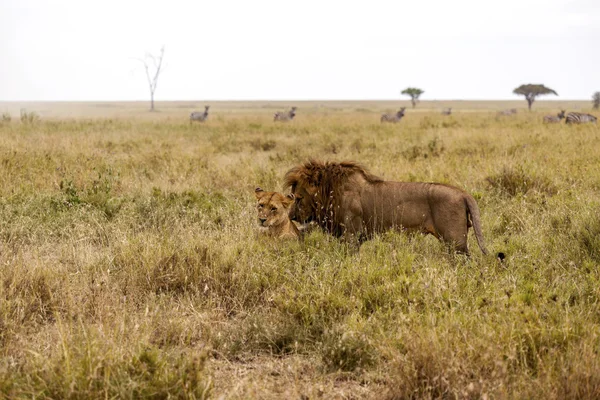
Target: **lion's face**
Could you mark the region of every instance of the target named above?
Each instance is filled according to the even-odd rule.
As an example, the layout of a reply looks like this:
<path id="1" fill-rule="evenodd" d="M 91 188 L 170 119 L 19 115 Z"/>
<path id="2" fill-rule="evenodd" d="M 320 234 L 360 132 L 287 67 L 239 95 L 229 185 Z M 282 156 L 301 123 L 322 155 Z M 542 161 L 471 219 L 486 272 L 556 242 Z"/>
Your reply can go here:
<path id="1" fill-rule="evenodd" d="M 277 192 L 265 192 L 260 188 L 256 188 L 255 193 L 257 200 L 257 204 L 258 222 L 259 226 L 267 228 L 272 226 L 276 226 L 284 223 L 290 218 L 288 214 L 290 207 L 294 202 L 294 198 L 292 194 L 287 196 Z"/>
<path id="2" fill-rule="evenodd" d="M 294 202 L 290 208 L 289 215 L 290 219 L 304 225 L 311 222 L 315 219 L 314 206 L 315 199 L 314 193 L 312 193 L 308 190 L 302 187 L 294 187 L 292 194 L 294 197 Z"/>

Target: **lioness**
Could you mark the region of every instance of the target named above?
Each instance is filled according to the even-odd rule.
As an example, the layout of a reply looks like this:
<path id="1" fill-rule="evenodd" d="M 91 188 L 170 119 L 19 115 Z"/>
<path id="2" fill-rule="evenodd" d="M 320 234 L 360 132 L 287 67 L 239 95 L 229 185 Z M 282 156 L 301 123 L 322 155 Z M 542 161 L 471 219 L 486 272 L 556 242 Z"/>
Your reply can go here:
<path id="1" fill-rule="evenodd" d="M 327 232 L 339 237 L 362 240 L 372 237 L 376 233 L 391 229 L 418 231 L 431 234 L 443 241 L 454 245 L 456 251 L 468 254 L 467 238 L 468 228 L 472 225 L 480 248 L 483 253 L 487 254 L 482 233 L 479 210 L 474 198 L 462 190 L 448 185 L 432 183 L 393 182 L 384 180 L 369 173 L 356 162 L 323 162 L 311 160 L 289 170 L 285 176 L 285 187 L 290 187 L 296 201 L 290 210 L 290 218 L 301 223 L 314 221 Z"/>
<path id="2" fill-rule="evenodd" d="M 272 237 L 289 239 L 300 239 L 300 233 L 294 222 L 292 222 L 289 216 L 289 209 L 294 201 L 294 196 L 291 194 L 287 196 L 277 192 L 265 192 L 259 186 L 255 190 L 255 194 L 257 201 L 258 220 L 261 233 Z"/>

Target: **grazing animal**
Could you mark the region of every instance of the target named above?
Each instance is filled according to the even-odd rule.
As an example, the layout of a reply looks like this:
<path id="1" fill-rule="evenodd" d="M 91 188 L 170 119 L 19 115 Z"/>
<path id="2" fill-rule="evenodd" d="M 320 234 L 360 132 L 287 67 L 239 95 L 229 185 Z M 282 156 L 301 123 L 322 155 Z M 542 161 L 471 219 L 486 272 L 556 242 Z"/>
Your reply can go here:
<path id="1" fill-rule="evenodd" d="M 296 113 L 297 107 L 293 107 L 289 110 L 291 111 L 285 112 L 281 111 L 274 114 L 274 121 L 282 121 L 280 122 L 291 121 L 295 117 Z"/>
<path id="2" fill-rule="evenodd" d="M 575 112 L 571 112 L 567 114 L 566 119 L 566 123 L 569 124 L 594 123 L 598 122 L 597 121 L 597 117 L 594 116 L 590 114 L 579 113 Z"/>
<path id="3" fill-rule="evenodd" d="M 548 115 L 544 116 L 543 121 L 545 123 L 559 123 L 564 117 L 565 119 L 565 110 L 560 110 L 562 111 L 555 116 L 553 115 Z"/>
<path id="4" fill-rule="evenodd" d="M 271 237 L 289 239 L 300 239 L 300 232 L 289 216 L 289 208 L 294 202 L 294 196 L 290 195 L 286 196 L 277 192 L 265 192 L 259 186 L 255 190 L 255 194 L 257 201 L 257 207 L 259 228 L 261 233 Z"/>
<path id="5" fill-rule="evenodd" d="M 194 121 L 203 122 L 207 120 L 208 118 L 208 111 L 210 107 L 211 106 L 205 106 L 205 111 L 203 112 L 199 112 L 195 111 L 190 114 L 190 124 Z"/>
<path id="6" fill-rule="evenodd" d="M 392 123 L 396 123 L 398 122 L 404 117 L 405 113 L 405 107 L 402 107 L 398 112 L 394 114 L 390 114 L 386 113 L 382 114 L 380 120 L 381 123 L 386 122 Z"/>
<path id="7" fill-rule="evenodd" d="M 479 208 L 474 198 L 459 188 L 436 183 L 400 182 L 386 181 L 369 173 L 360 165 L 352 161 L 338 162 L 325 162 L 310 160 L 289 170 L 284 177 L 285 187 L 290 187 L 296 199 L 290 210 L 290 218 L 303 224 L 313 221 L 328 233 L 346 240 L 361 242 L 389 229 L 427 233 L 435 236 L 442 241 L 453 245 L 456 251 L 468 254 L 467 234 L 469 226 L 473 226 L 479 246 L 483 254 L 487 254 L 483 238 Z"/>
<path id="8" fill-rule="evenodd" d="M 441 114 L 444 115 L 448 116 L 451 115 L 451 110 L 453 109 L 449 108 L 445 109 L 447 110 L 443 110 Z"/>
<path id="9" fill-rule="evenodd" d="M 513 108 L 511 109 L 510 109 L 498 111 L 497 115 L 500 116 L 508 116 L 512 115 L 517 114 L 517 109 Z"/>

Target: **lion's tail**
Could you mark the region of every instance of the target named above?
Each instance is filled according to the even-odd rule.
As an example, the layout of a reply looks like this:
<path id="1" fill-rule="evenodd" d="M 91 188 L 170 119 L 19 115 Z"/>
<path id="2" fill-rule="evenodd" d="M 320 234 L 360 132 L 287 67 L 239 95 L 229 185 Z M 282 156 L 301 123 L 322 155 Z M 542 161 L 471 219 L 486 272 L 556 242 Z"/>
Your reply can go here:
<path id="1" fill-rule="evenodd" d="M 479 208 L 474 198 L 470 195 L 466 195 L 465 199 L 469 214 L 471 215 L 472 224 L 478 244 L 483 254 L 487 256 L 488 252 L 485 246 L 484 240 L 481 223 L 480 214 Z"/>

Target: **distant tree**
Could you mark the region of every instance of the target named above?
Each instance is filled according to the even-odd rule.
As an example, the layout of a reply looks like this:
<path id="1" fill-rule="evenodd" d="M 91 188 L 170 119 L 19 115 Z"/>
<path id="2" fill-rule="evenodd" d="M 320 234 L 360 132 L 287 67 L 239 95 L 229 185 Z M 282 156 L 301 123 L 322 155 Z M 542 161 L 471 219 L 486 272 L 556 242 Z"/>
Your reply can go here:
<path id="1" fill-rule="evenodd" d="M 532 105 L 535 100 L 537 96 L 551 94 L 558 95 L 557 92 L 552 89 L 548 88 L 541 84 L 524 84 L 513 90 L 513 93 L 519 95 L 523 95 L 527 101 L 529 110 L 531 110 Z"/>
<path id="2" fill-rule="evenodd" d="M 418 88 L 414 88 L 410 87 L 405 89 L 400 93 L 411 97 L 411 101 L 413 108 L 415 108 L 420 96 L 424 93 L 424 91 Z"/>
<path id="3" fill-rule="evenodd" d="M 160 55 L 155 56 L 147 52 L 143 59 L 138 59 L 143 63 L 145 70 L 146 74 L 150 92 L 150 111 L 155 111 L 154 101 L 154 97 L 156 89 L 159 76 L 160 76 L 164 54 L 165 47 L 163 46 L 160 51 Z"/>
<path id="4" fill-rule="evenodd" d="M 600 92 L 595 92 L 592 97 L 593 103 L 593 109 L 599 109 L 600 107 Z"/>

